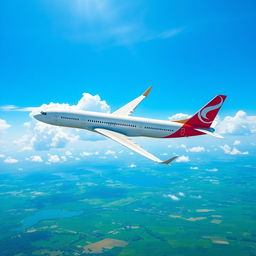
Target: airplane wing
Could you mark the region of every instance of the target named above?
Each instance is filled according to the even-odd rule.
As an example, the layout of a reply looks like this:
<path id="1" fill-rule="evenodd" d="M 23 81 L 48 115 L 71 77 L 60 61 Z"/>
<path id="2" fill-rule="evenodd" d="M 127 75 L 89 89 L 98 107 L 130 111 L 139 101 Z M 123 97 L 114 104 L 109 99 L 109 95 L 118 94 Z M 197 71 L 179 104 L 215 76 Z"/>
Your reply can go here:
<path id="1" fill-rule="evenodd" d="M 152 88 L 152 86 L 150 86 L 143 94 L 132 101 L 128 103 L 122 107 L 112 113 L 114 115 L 122 115 L 124 116 L 129 115 L 134 112 L 135 108 L 141 103 L 141 101 L 147 97 L 149 93 Z"/>
<path id="2" fill-rule="evenodd" d="M 153 161 L 167 165 L 177 158 L 177 156 L 175 156 L 165 161 L 163 161 L 150 153 L 143 149 L 135 143 L 125 135 L 120 133 L 105 129 L 97 128 L 93 130 L 115 141 L 132 150 L 136 152 Z"/>

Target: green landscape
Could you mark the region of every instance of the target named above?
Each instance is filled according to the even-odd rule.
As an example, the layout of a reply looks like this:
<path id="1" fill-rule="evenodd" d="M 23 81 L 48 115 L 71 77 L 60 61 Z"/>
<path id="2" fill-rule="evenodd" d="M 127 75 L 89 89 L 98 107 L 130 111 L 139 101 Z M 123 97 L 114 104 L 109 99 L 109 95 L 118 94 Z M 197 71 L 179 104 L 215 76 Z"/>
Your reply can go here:
<path id="1" fill-rule="evenodd" d="M 221 163 L 221 169 L 208 169 L 202 165 L 198 170 L 177 167 L 165 168 L 130 168 L 124 169 L 114 166 L 106 168 L 102 167 L 85 169 L 59 168 L 57 172 L 52 168 L 43 171 L 36 171 L 2 172 L 0 176 L 1 180 L 0 191 L 1 240 L 0 241 L 1 255 L 6 256 L 49 255 L 53 256 L 66 255 L 116 255 L 120 256 L 137 255 L 155 255 L 159 256 L 170 255 L 256 255 L 256 198 L 255 188 L 256 168 L 234 167 Z"/>

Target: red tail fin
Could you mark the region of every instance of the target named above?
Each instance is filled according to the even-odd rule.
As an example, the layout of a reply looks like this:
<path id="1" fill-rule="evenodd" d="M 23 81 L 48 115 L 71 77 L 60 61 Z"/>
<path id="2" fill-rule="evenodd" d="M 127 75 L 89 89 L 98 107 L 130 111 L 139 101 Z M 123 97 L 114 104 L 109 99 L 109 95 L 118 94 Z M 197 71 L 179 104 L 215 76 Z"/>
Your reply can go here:
<path id="1" fill-rule="evenodd" d="M 186 122 L 186 124 L 198 127 L 209 128 L 211 125 L 221 107 L 224 102 L 226 98 L 226 96 L 222 95 L 218 95 L 202 108 L 193 116 Z"/>

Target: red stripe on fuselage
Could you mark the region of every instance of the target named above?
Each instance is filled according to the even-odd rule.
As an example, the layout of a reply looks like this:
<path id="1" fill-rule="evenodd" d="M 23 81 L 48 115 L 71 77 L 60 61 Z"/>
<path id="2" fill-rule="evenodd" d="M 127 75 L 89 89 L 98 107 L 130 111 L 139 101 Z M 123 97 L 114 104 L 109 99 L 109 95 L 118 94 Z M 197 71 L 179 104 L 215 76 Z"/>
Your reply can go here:
<path id="1" fill-rule="evenodd" d="M 186 137 L 202 135 L 204 135 L 204 133 L 194 130 L 194 127 L 190 126 L 191 125 L 184 124 L 182 127 L 172 134 L 169 135 L 162 138 L 171 138 Z"/>

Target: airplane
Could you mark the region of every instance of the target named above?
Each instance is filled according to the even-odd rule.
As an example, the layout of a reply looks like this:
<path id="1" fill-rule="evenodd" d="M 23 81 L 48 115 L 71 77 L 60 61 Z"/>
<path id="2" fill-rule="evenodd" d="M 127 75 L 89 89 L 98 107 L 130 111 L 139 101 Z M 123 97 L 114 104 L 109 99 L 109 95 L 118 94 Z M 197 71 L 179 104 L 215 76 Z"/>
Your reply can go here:
<path id="1" fill-rule="evenodd" d="M 209 135 L 220 138 L 224 138 L 220 135 L 215 133 L 214 128 L 210 127 L 227 96 L 223 95 L 218 95 L 197 112 L 190 118 L 183 120 L 170 121 L 144 118 L 131 116 L 131 115 L 139 104 L 147 97 L 153 86 L 150 86 L 143 94 L 112 113 L 106 113 L 92 112 L 80 110 L 57 110 L 52 109 L 35 114 L 33 117 L 38 120 L 45 123 L 57 126 L 85 129 L 102 135 L 113 140 L 130 149 L 155 162 L 168 165 L 175 160 L 178 156 L 172 157 L 165 162 L 142 148 L 128 137 L 138 137 L 165 138 L 171 138 L 186 137 L 202 135 Z"/>

